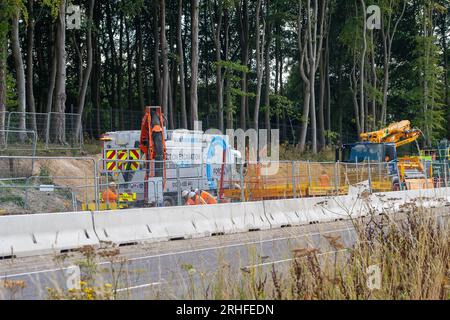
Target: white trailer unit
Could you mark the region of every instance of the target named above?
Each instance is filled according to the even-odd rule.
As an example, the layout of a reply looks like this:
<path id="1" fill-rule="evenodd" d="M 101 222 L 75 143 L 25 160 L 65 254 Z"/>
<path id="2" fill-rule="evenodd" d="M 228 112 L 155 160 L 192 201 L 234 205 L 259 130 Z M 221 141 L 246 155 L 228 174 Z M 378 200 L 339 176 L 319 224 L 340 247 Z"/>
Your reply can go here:
<path id="1" fill-rule="evenodd" d="M 227 136 L 206 134 L 198 131 L 175 130 L 173 131 L 164 131 L 166 147 L 165 178 L 162 172 L 155 172 L 148 180 L 148 202 L 157 206 L 168 206 L 175 205 L 181 201 L 180 196 L 182 190 L 203 189 L 217 194 L 223 167 L 225 180 L 230 181 L 235 172 L 235 165 L 241 156 L 238 151 L 232 149 Z M 114 177 L 119 186 L 119 193 L 135 193 L 138 201 L 144 201 L 144 186 L 146 173 L 145 166 L 145 160 L 139 149 L 140 131 L 124 131 L 120 132 L 111 132 L 104 135 L 104 172 Z M 228 182 L 224 181 L 224 187 L 228 187 Z M 222 166 L 224 155 L 226 165 Z"/>

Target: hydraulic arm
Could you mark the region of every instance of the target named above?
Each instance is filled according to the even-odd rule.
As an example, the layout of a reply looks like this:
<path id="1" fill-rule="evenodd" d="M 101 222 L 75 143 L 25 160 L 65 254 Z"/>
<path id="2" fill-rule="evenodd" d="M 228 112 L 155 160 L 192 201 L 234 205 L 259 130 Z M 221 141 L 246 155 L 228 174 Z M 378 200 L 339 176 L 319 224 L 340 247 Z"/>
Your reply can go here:
<path id="1" fill-rule="evenodd" d="M 163 177 L 163 189 L 165 189 L 166 179 L 166 168 L 165 164 L 167 151 L 166 148 L 164 130 L 164 121 L 161 107 L 147 107 L 145 114 L 142 120 L 141 129 L 140 143 L 139 147 L 142 153 L 144 154 L 147 161 L 145 165 L 146 171 L 146 181 L 148 181 L 150 177 Z M 145 183 L 144 190 L 146 201 L 148 197 L 148 183 Z"/>
<path id="2" fill-rule="evenodd" d="M 400 122 L 391 124 L 390 126 L 381 130 L 367 133 L 362 133 L 361 138 L 364 142 L 379 143 L 395 143 L 397 148 L 408 144 L 416 141 L 422 136 L 422 132 L 418 129 L 411 128 L 411 124 L 409 120 L 405 120 Z"/>

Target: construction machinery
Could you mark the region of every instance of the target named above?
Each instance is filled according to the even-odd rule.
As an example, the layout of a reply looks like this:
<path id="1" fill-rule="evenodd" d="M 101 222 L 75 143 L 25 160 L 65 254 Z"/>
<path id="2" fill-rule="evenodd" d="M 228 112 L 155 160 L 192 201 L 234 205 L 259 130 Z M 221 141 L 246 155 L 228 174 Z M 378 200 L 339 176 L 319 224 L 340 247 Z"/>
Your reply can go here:
<path id="1" fill-rule="evenodd" d="M 448 187 L 450 184 L 450 143 L 447 139 L 443 139 L 438 145 L 438 149 L 427 149 L 421 151 L 421 160 L 427 163 L 431 163 L 433 168 L 432 175 L 435 187 Z"/>
<path id="2" fill-rule="evenodd" d="M 202 131 L 180 130 L 166 130 L 165 119 L 161 107 L 147 107 L 141 125 L 141 130 L 131 131 L 110 132 L 103 135 L 101 139 L 103 143 L 103 171 L 102 184 L 107 185 L 108 181 L 114 180 L 118 187 L 119 194 L 133 195 L 133 203 L 127 201 L 127 206 L 170 206 L 182 204 L 181 195 L 182 191 L 198 189 L 207 191 L 222 198 L 223 190 L 229 186 L 225 183 L 225 178 L 231 175 L 236 168 L 234 165 L 241 154 L 230 146 L 227 136 L 212 134 L 206 134 Z"/>
<path id="3" fill-rule="evenodd" d="M 391 179 L 392 188 L 395 190 L 404 189 L 412 190 L 417 189 L 427 189 L 433 187 L 432 171 L 432 167 L 430 163 L 423 162 L 420 156 L 399 156 L 399 148 L 410 144 L 416 142 L 418 154 L 421 152 L 416 141 L 424 134 L 418 129 L 412 128 L 410 121 L 405 120 L 400 122 L 392 124 L 386 128 L 377 131 L 360 134 L 361 142 L 343 145 L 342 147 L 337 149 L 336 157 L 338 161 L 345 163 L 386 163 L 388 166 L 388 172 Z"/>

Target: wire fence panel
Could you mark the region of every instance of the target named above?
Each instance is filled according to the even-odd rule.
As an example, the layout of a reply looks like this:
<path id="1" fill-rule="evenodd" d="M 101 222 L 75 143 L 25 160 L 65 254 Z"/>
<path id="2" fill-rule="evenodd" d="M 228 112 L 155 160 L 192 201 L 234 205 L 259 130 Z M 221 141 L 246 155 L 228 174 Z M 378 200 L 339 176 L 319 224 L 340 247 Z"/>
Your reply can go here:
<path id="1" fill-rule="evenodd" d="M 32 113 L 10 112 L 8 115 L 6 127 L 10 130 L 12 129 L 19 130 L 25 126 L 27 130 L 36 132 L 38 146 L 38 150 L 42 150 L 81 149 L 83 137 L 81 128 L 77 135 L 77 121 L 82 117 L 78 114 L 64 113 L 57 113 L 53 112 L 49 113 Z"/>
<path id="2" fill-rule="evenodd" d="M 84 203 L 94 203 L 98 202 L 97 189 L 98 185 L 95 159 L 87 158 L 61 157 L 50 158 L 44 157 L 16 157 L 0 156 L 0 211 L 4 214 L 35 213 L 46 213 L 68 211 L 81 211 Z"/>
<path id="3" fill-rule="evenodd" d="M 8 116 L 7 123 L 7 129 L 11 130 L 13 129 L 17 130 L 21 130 L 24 125 L 27 130 L 36 132 L 37 140 L 39 143 L 44 144 L 46 140 L 48 119 L 48 113 L 32 113 L 10 112 Z"/>
<path id="4" fill-rule="evenodd" d="M 7 111 L 4 111 L 0 112 L 0 130 L 6 130 L 7 128 L 7 124 L 9 112 Z M 0 144 L 4 143 L 5 139 L 4 134 L 4 132 L 0 132 Z"/>
<path id="5" fill-rule="evenodd" d="M 16 159 L 5 157 L 0 157 L 0 180 L 10 180 L 18 178 L 25 178 L 29 177 L 33 175 L 33 160 L 29 159 Z"/>
<path id="6" fill-rule="evenodd" d="M 78 211 L 78 207 L 75 193 L 69 187 L 59 186 L 36 185 L 30 184 L 18 185 L 17 183 L 11 184 L 6 184 L 4 183 L 0 185 L 0 215 L 4 214 L 13 215 L 47 213 L 72 212 Z"/>
<path id="7" fill-rule="evenodd" d="M 220 164 L 212 163 L 194 164 L 178 163 L 174 161 L 159 162 L 141 160 L 124 156 L 119 150 L 116 157 L 103 159 L 63 157 L 58 158 L 7 156 L 0 156 L 0 214 L 20 214 L 25 213 L 121 209 L 192 205 L 191 198 L 186 196 L 193 192 L 209 194 L 214 201 L 221 203 L 332 196 L 345 195 L 351 193 L 356 185 L 362 184 L 365 190 L 373 192 L 386 192 L 413 188 L 410 179 L 400 180 L 397 163 L 358 163 L 280 162 L 249 164 Z M 425 163 L 428 172 L 414 183 L 424 189 L 445 187 L 449 186 L 450 167 L 447 159 Z"/>
<path id="8" fill-rule="evenodd" d="M 85 113 L 83 119 L 84 117 L 83 125 L 86 133 L 87 133 L 92 137 L 97 137 L 106 132 L 133 130 L 139 129 L 141 124 L 143 114 L 142 111 L 113 109 L 112 108 L 102 109 L 91 108 L 90 111 Z"/>
<path id="9" fill-rule="evenodd" d="M 0 130 L 0 155 L 13 155 L 30 156 L 34 156 L 36 152 L 37 146 L 37 137 L 35 131 L 9 130 Z"/>
<path id="10" fill-rule="evenodd" d="M 83 142 L 83 136 L 82 129 L 78 130 L 78 133 L 76 126 L 81 117 L 80 114 L 63 113 L 59 113 L 51 112 L 48 119 L 46 143 L 46 150 L 73 149 L 81 149 Z"/>

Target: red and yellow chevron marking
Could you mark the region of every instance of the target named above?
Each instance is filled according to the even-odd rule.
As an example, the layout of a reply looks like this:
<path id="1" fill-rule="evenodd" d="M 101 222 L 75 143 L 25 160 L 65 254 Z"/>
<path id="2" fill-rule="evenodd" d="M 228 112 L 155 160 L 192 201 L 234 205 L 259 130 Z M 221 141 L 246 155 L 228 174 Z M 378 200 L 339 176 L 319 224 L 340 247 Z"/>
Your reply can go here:
<path id="1" fill-rule="evenodd" d="M 115 150 L 110 150 L 106 151 L 106 159 L 109 160 L 113 160 L 115 161 L 107 161 L 106 164 L 106 170 L 109 171 L 113 171 L 117 170 L 117 164 L 115 160 L 118 158 L 117 157 L 117 151 Z"/>
<path id="2" fill-rule="evenodd" d="M 132 160 L 140 160 L 141 158 L 141 153 L 139 149 L 134 149 L 136 150 L 130 150 L 129 153 L 129 159 Z M 139 162 L 131 162 L 130 165 L 130 170 L 131 170 L 135 171 L 139 169 Z"/>
<path id="3" fill-rule="evenodd" d="M 117 168 L 116 161 L 110 161 L 112 162 L 107 162 L 106 165 L 107 171 L 113 171 L 117 170 Z"/>
<path id="4" fill-rule="evenodd" d="M 111 160 L 116 160 L 117 153 L 116 150 L 108 150 L 106 153 L 106 159 Z"/>
<path id="5" fill-rule="evenodd" d="M 119 159 L 118 166 L 118 170 L 122 170 L 121 171 L 126 169 L 127 162 L 126 162 L 128 159 L 128 151 L 126 150 L 120 150 L 122 151 L 118 151 L 118 161 Z"/>

